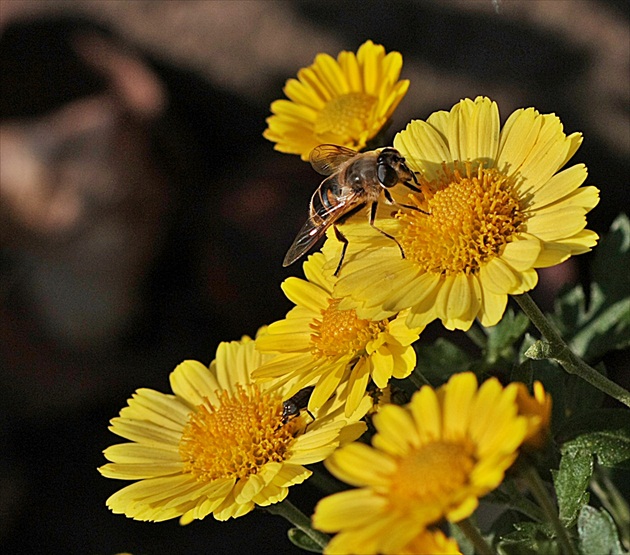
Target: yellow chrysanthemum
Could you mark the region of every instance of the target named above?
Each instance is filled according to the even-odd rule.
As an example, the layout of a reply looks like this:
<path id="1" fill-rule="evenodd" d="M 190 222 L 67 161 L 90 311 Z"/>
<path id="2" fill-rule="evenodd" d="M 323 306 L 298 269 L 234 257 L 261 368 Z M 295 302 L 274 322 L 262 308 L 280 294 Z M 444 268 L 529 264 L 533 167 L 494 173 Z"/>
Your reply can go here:
<path id="1" fill-rule="evenodd" d="M 384 47 L 367 40 L 356 53 L 344 51 L 339 54 L 337 60 L 326 54 L 318 54 L 312 65 L 299 71 L 297 79 L 288 79 L 284 91 L 289 100 L 281 99 L 271 103 L 272 116 L 267 119 L 268 127 L 263 134 L 265 138 L 276 143 L 275 150 L 299 155 L 306 161 L 312 149 L 323 143 L 331 143 L 359 150 L 363 149 L 368 141 L 375 136 L 388 120 L 406 93 L 409 85 L 407 80 L 399 81 L 403 58 L 399 52 L 391 52 L 386 55 Z"/>
<path id="2" fill-rule="evenodd" d="M 358 488 L 329 496 L 318 503 L 312 521 L 316 528 L 326 532 L 339 532 L 328 545 L 325 553 L 397 554 L 429 525 L 444 518 L 456 522 L 470 516 L 477 506 L 479 498 L 497 487 L 503 479 L 505 472 L 515 460 L 528 431 L 527 418 L 518 414 L 517 389 L 513 384 L 503 388 L 496 378 L 489 379 L 478 388 L 476 377 L 471 372 L 453 375 L 448 383 L 436 391 L 427 385 L 417 392 L 406 407 L 392 405 L 384 407 L 373 419 L 377 432 L 372 441 L 373 447 L 356 442 L 342 448 L 326 461 L 326 466 L 336 477 Z"/>
<path id="3" fill-rule="evenodd" d="M 283 320 L 273 323 L 257 338 L 256 346 L 261 352 L 278 354 L 253 373 L 255 380 L 275 379 L 278 384 L 293 381 L 289 396 L 307 385 L 316 384 L 309 403 L 309 410 L 317 410 L 333 395 L 346 404 L 346 414 L 352 414 L 365 395 L 370 379 L 380 388 L 386 388 L 390 377 L 403 378 L 409 375 L 415 366 L 416 356 L 412 344 L 419 336 L 421 329 L 409 329 L 405 324 L 405 314 L 389 319 L 377 320 L 359 319 L 354 310 L 339 310 L 339 301 L 331 296 L 336 279 L 327 267 L 334 266 L 330 260 L 338 260 L 339 251 L 335 250 L 329 257 L 322 253 L 312 254 L 303 266 L 308 281 L 291 276 L 281 285 L 285 294 L 296 305 Z M 348 382 L 343 391 L 338 390 L 340 384 Z"/>
<path id="4" fill-rule="evenodd" d="M 517 403 L 519 406 L 519 413 L 527 417 L 529 422 L 527 435 L 525 442 L 525 446 L 533 449 L 539 449 L 543 448 L 549 439 L 552 404 L 552 399 L 545 391 L 541 382 L 537 381 L 533 385 L 534 396 L 530 394 L 525 384 L 521 383 L 515 384 L 518 388 Z"/>
<path id="5" fill-rule="evenodd" d="M 501 129 L 497 104 L 480 96 L 475 100 L 466 99 L 454 106 L 450 112 L 436 112 L 425 121 L 413 121 L 394 139 L 394 145 L 405 157 L 410 168 L 417 172 L 423 194 L 410 194 L 407 201 L 423 211 L 405 210 L 385 229 L 395 236 L 405 255 L 404 260 L 396 243 L 372 231 L 370 240 L 358 254 L 346 258 L 335 293 L 339 297 L 352 296 L 356 307 L 360 316 L 376 318 L 410 308 L 408 326 L 423 325 L 438 317 L 448 329 L 468 329 L 476 317 L 485 326 L 495 325 L 504 313 L 508 294 L 517 295 L 532 289 L 537 283 L 536 269 L 560 264 L 571 256 L 589 251 L 596 244 L 597 234 L 585 229 L 586 215 L 598 202 L 598 190 L 593 186 L 581 187 L 587 175 L 586 166 L 579 164 L 559 171 L 575 153 L 582 141 L 579 132 L 566 136 L 560 121 L 554 114 L 541 115 L 533 108 L 516 110 Z M 359 220 L 344 227 L 344 234 L 353 242 L 353 226 L 366 227 Z M 366 232 L 362 231 L 356 238 L 361 241 Z"/>
<path id="6" fill-rule="evenodd" d="M 358 421 L 372 404 L 367 398 L 355 414 L 344 420 L 342 406 L 332 402 L 313 413 L 314 421 L 305 413 L 283 418 L 283 390 L 271 392 L 251 381 L 251 372 L 265 360 L 255 349 L 253 340 L 245 338 L 240 342 L 222 343 L 217 350 L 216 360 L 208 367 L 196 361 L 185 361 L 171 373 L 170 381 L 174 396 L 147 389 L 138 390 L 117 418 L 112 419 L 110 431 L 132 442 L 110 446 L 103 452 L 110 463 L 99 468 L 100 473 L 109 478 L 138 481 L 121 489 L 106 501 L 111 511 L 139 520 L 161 521 L 181 516 L 181 524 L 206 517 L 211 512 L 218 521 L 243 516 L 257 505 L 264 506 L 279 502 L 285 498 L 291 485 L 303 482 L 312 472 L 302 466 L 324 460 L 342 443 L 356 439 L 365 429 L 364 423 Z"/>

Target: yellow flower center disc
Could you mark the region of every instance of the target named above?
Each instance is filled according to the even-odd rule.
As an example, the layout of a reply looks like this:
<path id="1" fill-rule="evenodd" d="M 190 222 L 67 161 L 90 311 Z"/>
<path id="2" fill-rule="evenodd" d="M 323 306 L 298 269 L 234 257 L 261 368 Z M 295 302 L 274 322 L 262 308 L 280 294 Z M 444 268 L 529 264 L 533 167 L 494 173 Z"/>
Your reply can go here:
<path id="1" fill-rule="evenodd" d="M 355 355 L 364 350 L 368 342 L 376 338 L 385 327 L 385 323 L 359 319 L 354 309 L 348 310 L 338 310 L 337 305 L 341 302 L 337 299 L 329 299 L 329 306 L 321 312 L 321 320 L 315 319 L 310 326 L 314 332 L 311 336 L 311 351 L 314 356 L 334 357 L 340 355 L 348 354 Z"/>
<path id="2" fill-rule="evenodd" d="M 510 241 L 525 219 L 512 180 L 495 169 L 484 169 L 481 164 L 474 173 L 470 162 L 465 164 L 465 172 L 460 172 L 456 165 L 454 171 L 444 167 L 442 175 L 437 180 L 430 182 L 420 179 L 425 199 L 424 203 L 416 197 L 412 197 L 416 205 L 429 214 L 415 211 L 399 213 L 398 217 L 403 225 L 401 234 L 398 238 L 407 258 L 413 262 L 424 271 L 446 275 L 462 273 L 469 274 L 477 272 L 481 265 L 500 254 L 503 246 Z"/>
<path id="3" fill-rule="evenodd" d="M 283 424 L 282 417 L 282 398 L 276 394 L 262 393 L 256 385 L 251 385 L 246 389 L 238 385 L 234 395 L 225 390 L 221 393 L 217 407 L 210 404 L 200 405 L 195 412 L 191 413 L 189 421 L 184 430 L 179 447 L 180 456 L 184 462 L 184 472 L 190 472 L 197 480 L 206 481 L 232 477 L 240 479 L 256 473 L 260 467 L 270 462 L 281 462 L 293 438 L 296 425 L 293 421 Z"/>
<path id="4" fill-rule="evenodd" d="M 423 446 L 411 452 L 401 460 L 397 471 L 394 477 L 391 492 L 392 502 L 397 505 L 401 504 L 441 504 L 448 501 L 450 494 L 458 490 L 467 483 L 475 462 L 463 444 L 436 441 Z"/>
<path id="5" fill-rule="evenodd" d="M 319 136 L 336 135 L 342 139 L 338 142 L 346 142 L 359 138 L 362 132 L 370 128 L 368 123 L 377 98 L 360 92 L 352 92 L 332 99 L 327 103 L 318 115 L 315 124 L 315 133 Z"/>

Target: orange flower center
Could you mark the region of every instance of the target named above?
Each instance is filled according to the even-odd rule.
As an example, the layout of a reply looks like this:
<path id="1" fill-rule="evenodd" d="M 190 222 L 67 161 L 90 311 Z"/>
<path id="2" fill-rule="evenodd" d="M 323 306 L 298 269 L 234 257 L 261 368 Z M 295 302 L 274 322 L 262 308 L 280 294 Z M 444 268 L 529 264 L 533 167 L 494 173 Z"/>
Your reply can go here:
<path id="1" fill-rule="evenodd" d="M 242 479 L 257 472 L 266 463 L 283 461 L 289 446 L 293 441 L 296 428 L 299 424 L 294 420 L 284 424 L 282 418 L 283 402 L 278 394 L 264 393 L 254 384 L 244 388 L 238 384 L 235 392 L 222 391 L 216 406 L 206 402 L 191 413 L 179 444 L 179 452 L 184 462 L 184 471 L 189 472 L 200 482 L 232 477 Z"/>
<path id="2" fill-rule="evenodd" d="M 391 497 L 394 505 L 420 504 L 444 506 L 448 503 L 453 493 L 459 490 L 468 483 L 470 474 L 475 463 L 470 451 L 463 444 L 437 441 L 422 446 L 410 452 L 400 461 L 397 471 L 392 480 Z"/>
<path id="3" fill-rule="evenodd" d="M 369 124 L 376 98 L 370 95 L 360 92 L 352 92 L 331 99 L 318 114 L 314 129 L 316 135 L 323 142 L 336 142 L 342 144 L 347 144 L 355 142 L 370 128 Z"/>
<path id="4" fill-rule="evenodd" d="M 311 336 L 311 353 L 316 357 L 335 357 L 341 355 L 350 355 L 352 359 L 357 355 L 365 351 L 367 344 L 378 337 L 381 332 L 386 329 L 387 322 L 359 319 L 354 309 L 348 310 L 338 310 L 339 299 L 328 299 L 329 306 L 321 311 L 321 319 L 316 319 L 309 325 L 314 332 Z"/>
<path id="5" fill-rule="evenodd" d="M 482 164 L 474 171 L 472 163 L 466 161 L 464 173 L 456 165 L 452 170 L 445 165 L 439 178 L 431 182 L 420 179 L 425 199 L 411 196 L 413 202 L 428 214 L 412 211 L 397 214 L 402 224 L 401 234 L 398 238 L 407 258 L 424 271 L 446 275 L 463 273 L 475 274 L 482 265 L 501 254 L 503 248 L 519 230 L 525 219 L 512 179 L 493 168 L 484 169 Z"/>

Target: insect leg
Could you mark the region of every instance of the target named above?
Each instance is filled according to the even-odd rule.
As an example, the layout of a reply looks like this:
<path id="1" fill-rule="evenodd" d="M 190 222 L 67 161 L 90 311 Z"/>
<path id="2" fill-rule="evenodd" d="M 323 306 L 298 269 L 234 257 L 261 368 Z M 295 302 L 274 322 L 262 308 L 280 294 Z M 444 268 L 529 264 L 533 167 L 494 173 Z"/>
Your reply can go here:
<path id="1" fill-rule="evenodd" d="M 402 247 L 395 237 L 380 229 L 374 225 L 378 204 L 377 202 L 373 202 L 370 207 L 369 222 L 370 226 L 374 229 L 379 232 L 386 237 L 394 241 L 398 246 L 400 250 L 403 259 L 405 258 L 405 254 Z"/>
<path id="2" fill-rule="evenodd" d="M 421 192 L 421 190 L 416 176 L 414 172 L 410 170 L 409 174 L 410 173 L 412 181 L 413 181 L 413 185 L 408 181 L 403 182 L 403 185 L 416 192 Z"/>
<path id="3" fill-rule="evenodd" d="M 333 226 L 336 238 L 343 244 L 340 259 L 336 269 L 333 275 L 336 277 L 339 273 L 343 262 L 348 245 L 348 240 L 338 228 L 335 224 Z"/>
<path id="4" fill-rule="evenodd" d="M 390 193 L 387 189 L 383 189 L 383 193 L 386 199 L 387 203 L 396 206 L 420 212 L 428 215 L 428 213 L 421 209 L 416 206 L 405 204 L 400 203 L 394 200 Z"/>
<path id="5" fill-rule="evenodd" d="M 404 186 L 413 191 L 422 194 L 422 191 L 419 185 L 415 172 L 410 171 L 411 178 L 413 182 L 413 184 L 409 181 L 404 181 L 400 183 Z M 417 207 L 409 205 L 399 204 L 399 206 L 410 209 L 418 211 L 427 215 L 429 215 L 429 213 Z"/>

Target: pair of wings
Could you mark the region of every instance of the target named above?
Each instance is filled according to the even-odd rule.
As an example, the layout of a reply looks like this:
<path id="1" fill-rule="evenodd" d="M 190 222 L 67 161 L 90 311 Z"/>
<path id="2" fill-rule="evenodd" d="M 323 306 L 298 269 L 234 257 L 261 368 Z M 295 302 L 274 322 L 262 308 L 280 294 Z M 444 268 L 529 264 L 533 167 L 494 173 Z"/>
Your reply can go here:
<path id="1" fill-rule="evenodd" d="M 327 229 L 347 211 L 348 206 L 353 204 L 352 199 L 348 198 L 345 202 L 341 202 L 330 208 L 317 212 L 324 223 L 316 223 L 310 216 L 302 227 L 288 251 L 283 262 L 283 266 L 288 266 L 300 258 L 323 236 Z M 314 170 L 330 179 L 335 179 L 334 173 L 346 162 L 360 154 L 356 151 L 342 146 L 330 144 L 324 144 L 316 147 L 310 154 L 310 162 Z"/>

